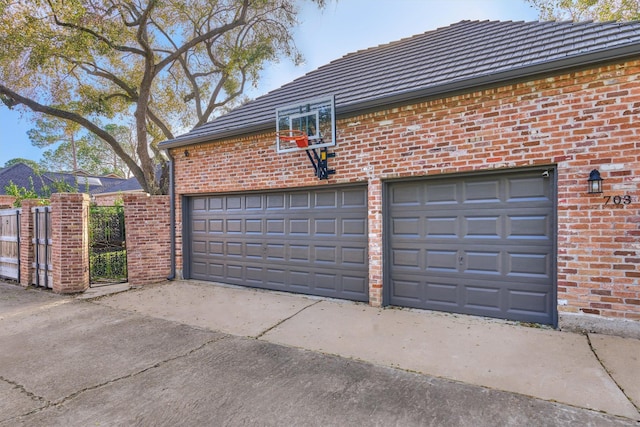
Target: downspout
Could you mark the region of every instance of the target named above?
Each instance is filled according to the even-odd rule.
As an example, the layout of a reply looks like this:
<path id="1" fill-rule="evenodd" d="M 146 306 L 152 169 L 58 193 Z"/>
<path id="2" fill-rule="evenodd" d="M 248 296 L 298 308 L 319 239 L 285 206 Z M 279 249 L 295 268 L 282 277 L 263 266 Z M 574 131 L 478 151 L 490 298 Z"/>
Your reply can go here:
<path id="1" fill-rule="evenodd" d="M 165 152 L 169 159 L 169 184 L 170 206 L 170 261 L 171 267 L 170 274 L 166 279 L 171 281 L 176 279 L 176 255 L 175 244 L 176 238 L 175 233 L 175 200 L 174 177 L 174 159 L 170 153 L 170 149 L 166 149 Z"/>

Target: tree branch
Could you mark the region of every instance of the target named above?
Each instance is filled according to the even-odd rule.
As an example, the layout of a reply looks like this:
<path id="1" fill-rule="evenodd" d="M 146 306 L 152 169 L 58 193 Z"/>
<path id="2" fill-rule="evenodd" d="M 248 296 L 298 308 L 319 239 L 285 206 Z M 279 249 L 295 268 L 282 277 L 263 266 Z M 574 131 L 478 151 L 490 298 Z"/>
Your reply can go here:
<path id="1" fill-rule="evenodd" d="M 76 30 L 89 35 L 93 37 L 97 40 L 104 43 L 111 48 L 118 51 L 125 52 L 133 53 L 135 54 L 142 55 L 145 53 L 143 51 L 127 46 L 117 45 L 112 42 L 104 36 L 88 28 L 80 26 L 76 24 L 60 21 L 58 17 L 50 0 L 47 0 L 52 12 L 55 24 L 59 26 Z"/>
<path id="2" fill-rule="evenodd" d="M 74 122 L 78 124 L 99 137 L 109 144 L 116 153 L 125 163 L 146 191 L 148 190 L 143 171 L 136 163 L 122 148 L 113 136 L 89 120 L 75 113 L 48 106 L 41 104 L 34 100 L 22 96 L 1 84 L 0 85 L 0 95 L 7 98 L 12 105 L 22 104 L 33 111 L 50 115 L 56 117 Z"/>

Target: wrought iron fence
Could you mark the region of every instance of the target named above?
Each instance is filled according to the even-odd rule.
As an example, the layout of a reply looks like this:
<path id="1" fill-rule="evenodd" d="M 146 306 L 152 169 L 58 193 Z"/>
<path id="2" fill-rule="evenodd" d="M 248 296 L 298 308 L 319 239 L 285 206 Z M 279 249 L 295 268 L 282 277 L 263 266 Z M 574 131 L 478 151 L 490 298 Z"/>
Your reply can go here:
<path id="1" fill-rule="evenodd" d="M 125 233 L 124 208 L 120 206 L 101 207 L 93 206 L 90 209 L 89 229 L 90 253 L 90 280 L 92 285 L 126 282 L 127 278 L 126 246 Z"/>

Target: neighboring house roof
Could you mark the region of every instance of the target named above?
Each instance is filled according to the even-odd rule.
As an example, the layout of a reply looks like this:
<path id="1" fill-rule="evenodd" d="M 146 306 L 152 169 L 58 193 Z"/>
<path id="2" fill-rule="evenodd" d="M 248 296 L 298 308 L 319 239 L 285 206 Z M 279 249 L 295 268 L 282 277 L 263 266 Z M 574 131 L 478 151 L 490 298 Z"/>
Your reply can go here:
<path id="1" fill-rule="evenodd" d="M 334 94 L 337 117 L 343 115 L 391 104 L 441 95 L 460 90 L 519 79 L 526 77 L 635 56 L 640 52 L 640 21 L 620 23 L 563 22 L 462 21 L 458 23 L 384 45 L 348 54 L 195 129 L 186 134 L 160 144 L 160 148 L 171 148 L 250 133 L 275 129 L 275 108 Z"/>
<path id="2" fill-rule="evenodd" d="M 101 194 L 101 195 L 117 193 L 134 192 L 141 192 L 143 191 L 136 177 L 133 177 L 116 184 L 106 188 L 101 191 L 98 191 L 93 194 Z"/>
<path id="3" fill-rule="evenodd" d="M 54 182 L 63 181 L 73 187 L 77 187 L 80 192 L 87 192 L 91 194 L 105 192 L 115 186 L 129 181 L 122 178 L 117 178 L 98 176 L 88 176 L 84 175 L 78 176 L 68 173 L 60 173 L 46 172 L 39 174 L 34 171 L 31 167 L 22 163 L 19 163 L 7 168 L 0 170 L 0 194 L 6 194 L 5 188 L 12 183 L 19 187 L 23 187 L 29 189 L 33 188 L 38 194 L 43 194 L 43 190 L 45 186 L 49 187 L 50 191 L 55 192 Z"/>
<path id="4" fill-rule="evenodd" d="M 5 188 L 12 183 L 19 187 L 23 187 L 29 189 L 31 188 L 32 184 L 36 192 L 41 193 L 44 185 L 50 185 L 51 183 L 46 179 L 37 175 L 32 168 L 22 163 L 18 163 L 0 170 L 0 194 L 6 194 Z"/>

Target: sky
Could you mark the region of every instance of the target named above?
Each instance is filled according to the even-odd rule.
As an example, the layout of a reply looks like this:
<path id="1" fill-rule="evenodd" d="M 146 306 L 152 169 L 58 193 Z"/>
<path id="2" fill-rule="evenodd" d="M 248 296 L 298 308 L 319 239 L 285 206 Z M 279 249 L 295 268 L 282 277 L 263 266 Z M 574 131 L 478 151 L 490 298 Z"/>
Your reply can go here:
<path id="1" fill-rule="evenodd" d="M 463 20 L 535 21 L 538 17 L 537 11 L 522 0 L 327 0 L 327 7 L 322 11 L 309 1 L 301 1 L 300 25 L 294 30 L 294 39 L 298 48 L 304 54 L 305 62 L 295 67 L 289 60 L 274 64 L 267 64 L 257 87 L 245 92 L 249 97 L 254 98 L 279 87 L 321 66 L 352 52 L 365 49 L 447 26 Z M 32 146 L 26 132 L 33 126 L 28 118 L 10 110 L 0 103 L 0 168 L 10 159 L 19 157 L 39 161 L 44 150 Z"/>

